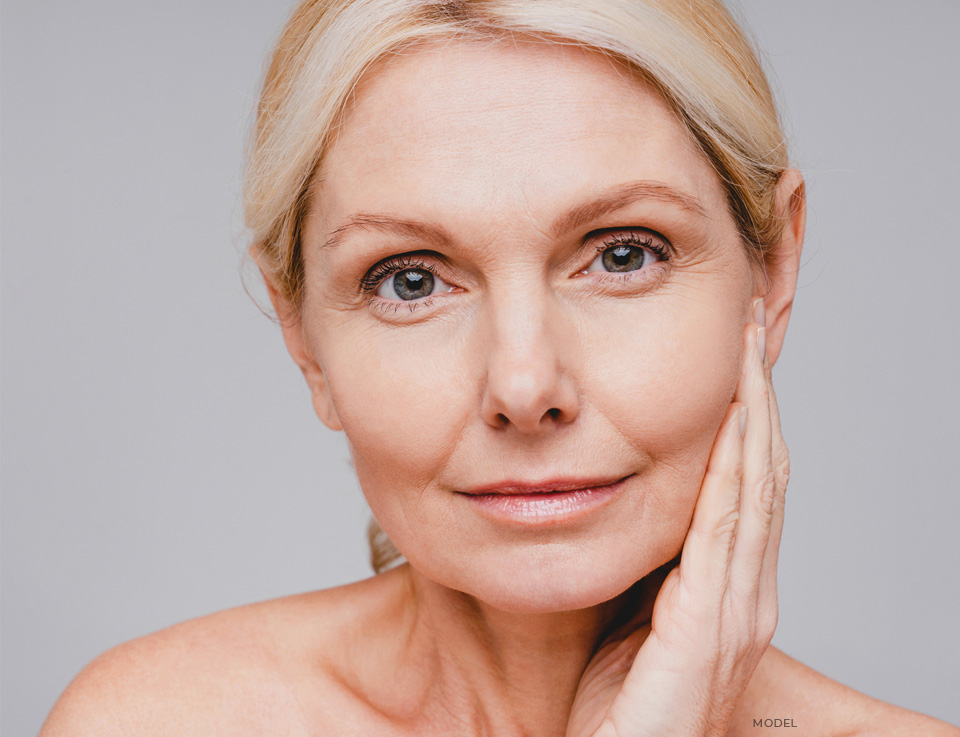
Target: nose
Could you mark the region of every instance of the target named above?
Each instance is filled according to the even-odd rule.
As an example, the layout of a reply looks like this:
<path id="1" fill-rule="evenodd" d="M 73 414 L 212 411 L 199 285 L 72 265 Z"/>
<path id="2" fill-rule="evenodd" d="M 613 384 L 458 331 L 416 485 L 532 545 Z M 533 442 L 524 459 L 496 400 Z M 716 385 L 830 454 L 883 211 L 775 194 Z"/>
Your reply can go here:
<path id="1" fill-rule="evenodd" d="M 520 433 L 534 434 L 572 422 L 577 417 L 579 400 L 571 371 L 576 348 L 574 326 L 560 305 L 556 304 L 548 293 L 516 297 L 518 290 L 513 290 L 513 298 L 491 299 L 484 323 L 486 328 L 485 344 L 486 377 L 481 412 L 486 423 L 498 429 L 512 426 Z"/>

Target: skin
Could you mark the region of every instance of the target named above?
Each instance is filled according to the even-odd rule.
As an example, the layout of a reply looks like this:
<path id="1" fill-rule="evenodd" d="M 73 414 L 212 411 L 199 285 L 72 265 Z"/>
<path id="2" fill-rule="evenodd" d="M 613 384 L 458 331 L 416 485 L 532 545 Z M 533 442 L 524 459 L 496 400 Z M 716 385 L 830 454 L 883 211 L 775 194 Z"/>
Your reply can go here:
<path id="1" fill-rule="evenodd" d="M 621 735 L 757 734 L 752 718 L 792 717 L 805 734 L 960 734 L 948 725 L 867 698 L 821 676 L 769 646 L 776 622 L 776 567 L 788 466 L 769 372 L 781 349 L 793 299 L 804 224 L 803 181 L 793 170 L 782 177 L 777 204 L 788 225 L 765 275 L 747 257 L 715 173 L 660 97 L 587 51 L 519 44 L 422 48 L 365 77 L 320 172 L 304 232 L 305 298 L 301 310 L 273 295 L 289 351 L 305 375 L 319 419 L 347 436 L 362 488 L 377 518 L 410 563 L 357 584 L 224 612 L 127 644 L 92 663 L 64 695 L 41 734 L 247 734 L 267 730 L 293 734 Z M 613 500 L 573 523 L 527 529 L 492 521 L 458 490 L 510 479 L 536 480 L 571 475 L 628 478 Z M 412 309 L 380 281 L 366 294 L 356 285 L 377 263 L 400 253 L 436 271 L 435 292 Z M 606 273 L 598 257 L 615 234 L 635 234 L 668 253 L 625 275 Z M 613 211 L 555 230 L 562 213 L 635 181 L 634 199 Z M 398 235 L 374 224 L 385 215 L 440 227 L 447 240 Z M 342 230 L 359 212 L 367 214 L 364 227 Z M 683 551 L 681 565 L 661 570 Z"/>

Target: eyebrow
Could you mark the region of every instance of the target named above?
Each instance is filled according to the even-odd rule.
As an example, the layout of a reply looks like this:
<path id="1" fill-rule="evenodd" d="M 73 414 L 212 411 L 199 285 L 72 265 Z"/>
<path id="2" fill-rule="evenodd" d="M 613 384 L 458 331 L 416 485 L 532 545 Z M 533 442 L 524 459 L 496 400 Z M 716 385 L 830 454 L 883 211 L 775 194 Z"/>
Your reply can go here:
<path id="1" fill-rule="evenodd" d="M 573 207 L 558 218 L 550 229 L 555 238 L 640 200 L 653 200 L 678 207 L 701 217 L 707 217 L 706 212 L 701 204 L 696 198 L 664 183 L 655 181 L 635 181 L 621 184 L 607 190 L 591 201 Z M 348 218 L 346 223 L 334 230 L 321 249 L 337 248 L 351 231 L 373 229 L 439 245 L 448 244 L 453 240 L 442 227 L 418 221 L 408 220 L 384 214 L 357 213 Z"/>

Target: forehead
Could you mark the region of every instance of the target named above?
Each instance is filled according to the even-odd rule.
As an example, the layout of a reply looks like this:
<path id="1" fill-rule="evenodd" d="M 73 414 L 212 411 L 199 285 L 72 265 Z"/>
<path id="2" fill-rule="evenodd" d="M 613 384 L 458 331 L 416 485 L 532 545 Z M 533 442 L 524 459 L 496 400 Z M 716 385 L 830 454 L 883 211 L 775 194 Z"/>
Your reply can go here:
<path id="1" fill-rule="evenodd" d="M 313 214 L 328 228 L 357 211 L 444 217 L 446 222 L 478 213 L 496 213 L 498 220 L 544 216 L 602 189 L 629 181 L 646 180 L 667 184 L 701 201 L 707 210 L 725 205 L 719 180 L 687 131 L 654 88 L 606 57 L 577 47 L 531 41 L 452 42 L 410 50 L 377 66 L 361 80 L 321 168 Z"/>

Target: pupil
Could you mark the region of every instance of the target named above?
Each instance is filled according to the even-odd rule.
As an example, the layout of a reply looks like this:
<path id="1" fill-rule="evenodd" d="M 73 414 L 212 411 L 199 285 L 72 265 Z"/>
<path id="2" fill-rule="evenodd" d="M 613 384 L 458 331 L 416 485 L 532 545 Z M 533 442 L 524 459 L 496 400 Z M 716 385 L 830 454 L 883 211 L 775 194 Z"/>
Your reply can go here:
<path id="1" fill-rule="evenodd" d="M 619 272 L 625 272 L 640 269 L 643 264 L 643 251 L 637 247 L 626 245 L 620 245 L 604 252 L 603 257 L 604 266 L 610 271 Z"/>
<path id="2" fill-rule="evenodd" d="M 434 281 L 433 275 L 425 271 L 409 269 L 397 273 L 394 277 L 394 288 L 400 299 L 411 300 L 427 296 L 432 292 Z"/>

